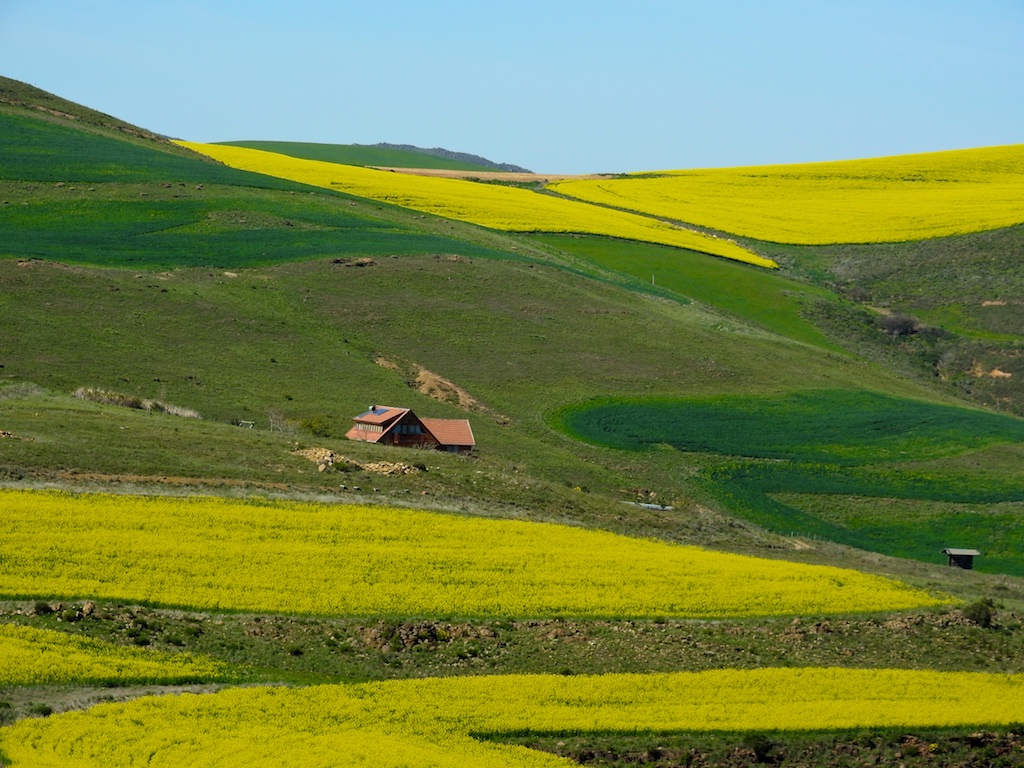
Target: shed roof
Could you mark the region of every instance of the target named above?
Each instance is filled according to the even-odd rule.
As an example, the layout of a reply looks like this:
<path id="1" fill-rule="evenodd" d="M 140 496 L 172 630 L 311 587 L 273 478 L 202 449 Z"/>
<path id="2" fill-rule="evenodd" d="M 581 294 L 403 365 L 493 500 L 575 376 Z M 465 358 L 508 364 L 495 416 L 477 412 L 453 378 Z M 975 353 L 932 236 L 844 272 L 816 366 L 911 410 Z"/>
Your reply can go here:
<path id="1" fill-rule="evenodd" d="M 975 549 L 950 548 L 946 548 L 941 551 L 948 556 L 980 556 L 981 552 Z"/>

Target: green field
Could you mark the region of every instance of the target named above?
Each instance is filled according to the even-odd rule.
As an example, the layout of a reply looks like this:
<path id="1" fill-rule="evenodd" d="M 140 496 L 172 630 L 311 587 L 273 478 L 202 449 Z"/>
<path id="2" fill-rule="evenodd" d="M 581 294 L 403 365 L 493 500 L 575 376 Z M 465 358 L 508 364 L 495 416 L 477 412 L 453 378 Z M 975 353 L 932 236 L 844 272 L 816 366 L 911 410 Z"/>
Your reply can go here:
<path id="1" fill-rule="evenodd" d="M 778 533 L 816 537 L 892 555 L 935 562 L 937 552 L 947 546 L 968 546 L 985 552 L 977 567 L 982 570 L 1024 575 L 1024 527 L 1017 502 L 1024 501 L 1020 458 L 1024 455 L 1024 420 L 977 410 L 902 399 L 870 392 L 802 391 L 775 397 L 726 397 L 686 400 L 602 401 L 567 408 L 553 418 L 557 427 L 578 438 L 619 450 L 643 452 L 664 444 L 681 452 L 703 454 L 705 488 L 739 514 Z M 995 449 L 1016 457 L 1000 464 L 985 459 Z M 974 456 L 974 472 L 945 462 Z M 953 503 L 981 505 L 982 513 L 956 508 Z M 916 501 L 915 515 L 894 500 Z M 849 515 L 834 511 L 851 507 Z"/>
<path id="2" fill-rule="evenodd" d="M 234 185 L 198 185 L 170 182 L 158 185 L 126 184 L 91 184 L 88 188 L 26 189 L 0 182 L 0 191 L 10 203 L 0 209 L 0 226 L 11 233 L 0 246 L 0 254 L 73 263 L 151 269 L 203 266 L 230 269 L 263 264 L 319 258 L 358 258 L 458 250 L 474 256 L 495 255 L 487 248 L 348 211 L 328 196 L 305 192 L 301 198 L 279 191 L 240 188 Z"/>
<path id="3" fill-rule="evenodd" d="M 891 397 L 867 391 L 801 391 L 777 397 L 723 397 L 699 400 L 620 402 L 587 405 L 565 411 L 560 425 L 576 437 L 621 449 L 636 450 L 663 443 L 681 450 L 754 458 L 770 458 L 857 465 L 939 458 L 1006 442 L 1024 443 L 1024 421 L 983 411 Z"/>

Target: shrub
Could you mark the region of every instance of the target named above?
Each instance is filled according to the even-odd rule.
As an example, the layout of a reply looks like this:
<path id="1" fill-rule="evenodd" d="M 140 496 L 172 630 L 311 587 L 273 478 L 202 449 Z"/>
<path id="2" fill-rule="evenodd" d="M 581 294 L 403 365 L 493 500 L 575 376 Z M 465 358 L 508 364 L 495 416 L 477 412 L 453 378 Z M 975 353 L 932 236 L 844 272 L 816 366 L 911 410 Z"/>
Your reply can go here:
<path id="1" fill-rule="evenodd" d="M 973 623 L 984 628 L 990 628 L 994 625 L 995 607 L 994 603 L 990 598 L 985 598 L 969 605 L 962 609 L 963 616 Z"/>
<path id="2" fill-rule="evenodd" d="M 328 437 L 332 434 L 329 422 L 327 418 L 323 416 L 315 416 L 300 421 L 300 427 L 304 430 L 318 437 Z"/>
<path id="3" fill-rule="evenodd" d="M 60 613 L 60 617 L 61 621 L 70 623 L 78 621 L 81 617 L 78 610 L 74 608 L 67 608 Z"/>
<path id="4" fill-rule="evenodd" d="M 900 312 L 893 312 L 880 318 L 879 322 L 885 333 L 893 339 L 916 334 L 920 328 L 920 323 L 910 315 Z"/>
<path id="5" fill-rule="evenodd" d="M 133 395 L 92 388 L 80 387 L 73 392 L 75 398 L 111 405 L 173 415 L 188 418 L 201 419 L 200 414 L 195 410 Z"/>
<path id="6" fill-rule="evenodd" d="M 754 761 L 759 764 L 775 763 L 781 761 L 781 756 L 777 753 L 780 745 L 764 734 L 753 733 L 748 735 L 745 741 L 745 746 L 749 748 L 754 754 Z"/>

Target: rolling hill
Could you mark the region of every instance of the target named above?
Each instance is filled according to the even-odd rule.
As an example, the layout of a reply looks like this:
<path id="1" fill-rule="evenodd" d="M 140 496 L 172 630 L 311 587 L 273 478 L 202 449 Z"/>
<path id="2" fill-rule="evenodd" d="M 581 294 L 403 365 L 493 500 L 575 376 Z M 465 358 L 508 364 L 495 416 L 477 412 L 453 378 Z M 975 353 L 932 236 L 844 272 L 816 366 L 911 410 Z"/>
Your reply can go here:
<path id="1" fill-rule="evenodd" d="M 630 456 L 566 439 L 551 414 L 596 399 L 681 399 L 729 395 L 770 401 L 786 391 L 877 392 L 915 402 L 954 404 L 955 388 L 908 374 L 894 347 L 926 333 L 894 338 L 843 319 L 857 308 L 796 268 L 780 275 L 677 249 L 607 238 L 505 233 L 214 163 L 161 139 L 90 122 L 88 131 L 48 111 L 37 117 L 24 99 L 4 111 L 3 224 L 2 296 L 9 331 L 0 348 L 6 408 L 4 429 L 27 439 L 2 443 L 8 475 L 226 478 L 322 489 L 338 486 L 337 477 L 304 478 L 306 462 L 283 451 L 252 450 L 251 441 L 317 441 L 362 461 L 379 448 L 336 443 L 368 401 L 398 403 L 441 416 L 470 415 L 482 449 L 473 469 L 458 461 L 430 480 L 430 490 L 460 505 L 509 503 L 526 515 L 558 514 L 560 518 L 677 538 L 689 536 L 678 510 L 707 504 L 720 513 L 744 515 L 778 533 L 802 533 L 864 544 L 863 536 L 839 536 L 791 505 L 727 501 L 715 451 Z M 198 412 L 204 420 L 146 419 L 100 451 L 89 450 L 104 419 L 132 419 L 141 414 L 71 397 L 81 387 L 169 403 Z M 923 509 L 975 495 L 982 507 L 1020 502 L 1011 491 L 1018 476 L 1009 457 L 997 467 L 948 475 L 965 493 L 913 492 Z M 959 437 L 941 457 L 906 454 L 878 471 L 889 480 L 848 485 L 851 495 L 900 497 L 922 463 L 939 472 L 982 449 Z M 617 504 L 654 497 L 675 511 L 619 515 Z M 423 491 L 422 480 L 387 479 L 380 493 Z M 801 481 L 781 484 L 779 492 L 813 491 L 816 469 L 804 468 Z M 1017 385 L 1014 375 L 987 378 L 995 385 Z M 999 531 L 1016 531 L 1014 518 L 999 517 Z M 1009 456 L 1019 456 L 1020 441 L 1008 439 Z M 238 422 L 261 427 L 243 437 Z M 43 401 L 52 419 L 35 418 Z M 717 525 L 707 541 L 723 543 Z M 743 536 L 727 545 L 747 547 Z"/>
<path id="2" fill-rule="evenodd" d="M 0 621 L 168 650 L 190 650 L 237 667 L 230 679 L 321 683 L 441 674 L 676 671 L 699 668 L 823 665 L 1018 672 L 1024 561 L 1016 544 L 1024 531 L 1023 369 L 1018 225 L 899 243 L 817 245 L 769 242 L 736 232 L 734 246 L 780 265 L 771 270 L 693 249 L 611 235 L 622 211 L 578 201 L 593 229 L 488 227 L 443 208 L 419 209 L 399 196 L 366 196 L 217 163 L 171 141 L 16 82 L 0 81 L 0 483 L 13 489 L 246 497 L 239 511 L 269 524 L 258 545 L 285 551 L 278 505 L 289 499 L 475 516 L 561 524 L 802 564 L 852 568 L 930 592 L 939 607 L 828 619 L 830 629 L 811 632 L 822 616 L 730 617 L 704 626 L 665 616 L 466 615 L 416 607 L 411 615 L 321 615 L 301 601 L 239 616 L 184 598 L 133 606 L 102 589 L 23 586 L 2 595 Z M 471 419 L 479 447 L 470 457 L 344 441 L 344 433 L 368 402 L 407 406 L 426 416 Z M 52 689 L 0 689 L 0 719 L 24 717 L 41 697 L 63 707 Z M 983 548 L 973 573 L 946 567 L 941 546 Z M 127 532 L 106 557 L 146 566 Z M 322 147 L 317 159 L 347 170 L 348 150 Z M 373 584 L 407 583 L 368 567 Z M 692 232 L 729 229 L 710 220 L 691 223 Z M 143 537 L 145 516 L 124 523 Z M 174 579 L 154 571 L 162 590 Z M 545 201 L 550 193 L 513 190 Z"/>

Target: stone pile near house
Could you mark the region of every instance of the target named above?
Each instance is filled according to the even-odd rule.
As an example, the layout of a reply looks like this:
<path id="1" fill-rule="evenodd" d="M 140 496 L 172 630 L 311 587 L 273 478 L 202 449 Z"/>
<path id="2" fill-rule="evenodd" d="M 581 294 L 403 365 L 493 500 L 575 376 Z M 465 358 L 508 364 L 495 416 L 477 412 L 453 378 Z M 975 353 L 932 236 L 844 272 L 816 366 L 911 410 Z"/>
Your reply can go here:
<path id="1" fill-rule="evenodd" d="M 342 464 L 377 474 L 391 475 L 406 474 L 415 474 L 422 470 L 414 466 L 401 462 L 374 462 L 362 463 L 335 453 L 330 449 L 315 447 L 293 450 L 292 455 L 303 457 L 317 464 L 321 473 L 333 468 L 337 464 Z"/>

